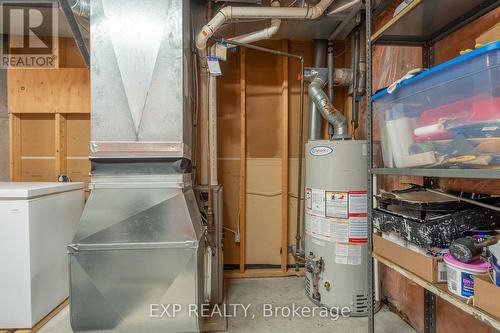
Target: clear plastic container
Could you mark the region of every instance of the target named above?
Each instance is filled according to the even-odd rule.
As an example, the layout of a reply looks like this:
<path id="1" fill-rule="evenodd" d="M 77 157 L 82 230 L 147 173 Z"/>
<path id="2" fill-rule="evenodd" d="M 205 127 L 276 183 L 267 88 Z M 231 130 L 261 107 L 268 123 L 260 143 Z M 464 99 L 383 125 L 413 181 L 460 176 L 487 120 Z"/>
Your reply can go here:
<path id="1" fill-rule="evenodd" d="M 500 168 L 500 42 L 495 42 L 484 46 L 428 70 L 412 78 L 400 82 L 392 94 L 385 89 L 376 93 L 372 97 L 374 109 L 378 114 L 383 158 L 385 167 L 410 168 Z"/>

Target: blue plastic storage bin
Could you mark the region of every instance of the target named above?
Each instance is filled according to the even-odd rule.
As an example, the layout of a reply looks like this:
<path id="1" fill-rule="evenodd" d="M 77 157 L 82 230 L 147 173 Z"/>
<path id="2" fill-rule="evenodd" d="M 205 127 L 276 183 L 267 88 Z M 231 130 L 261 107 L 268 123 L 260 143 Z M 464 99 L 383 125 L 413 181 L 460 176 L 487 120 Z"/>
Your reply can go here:
<path id="1" fill-rule="evenodd" d="M 372 96 L 373 106 L 379 121 L 383 159 L 386 167 L 411 168 L 431 167 L 436 168 L 494 168 L 500 166 L 500 42 L 494 42 L 432 68 L 414 77 L 400 82 L 396 90 L 390 93 L 385 88 Z"/>

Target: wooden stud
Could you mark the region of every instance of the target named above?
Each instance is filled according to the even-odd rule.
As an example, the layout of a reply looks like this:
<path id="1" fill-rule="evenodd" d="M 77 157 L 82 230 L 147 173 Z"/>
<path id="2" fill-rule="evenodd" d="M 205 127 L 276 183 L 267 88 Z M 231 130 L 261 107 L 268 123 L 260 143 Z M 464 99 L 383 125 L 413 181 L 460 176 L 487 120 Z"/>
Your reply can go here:
<path id="1" fill-rule="evenodd" d="M 21 181 L 21 120 L 20 115 L 9 113 L 9 153 L 10 173 L 10 177 L 11 181 Z"/>
<path id="2" fill-rule="evenodd" d="M 247 278 L 260 278 L 279 277 L 300 276 L 298 277 L 304 276 L 304 270 L 302 269 L 298 271 L 292 270 L 284 272 L 279 268 L 277 269 L 254 269 L 248 270 L 244 272 L 234 271 L 224 271 L 224 278 L 228 279 Z"/>
<path id="3" fill-rule="evenodd" d="M 55 154 L 56 160 L 55 164 L 57 176 L 62 175 L 67 175 L 67 132 L 66 115 L 58 113 L 55 116 Z"/>
<path id="4" fill-rule="evenodd" d="M 281 170 L 282 176 L 281 192 L 282 190 L 281 201 L 281 272 L 287 272 L 288 268 L 288 188 L 288 107 L 289 92 L 288 81 L 288 57 L 282 57 L 283 76 L 282 91 L 282 101 L 283 105 L 282 116 L 282 166 Z M 288 53 L 288 40 L 282 40 L 282 51 Z"/>
<path id="5" fill-rule="evenodd" d="M 246 253 L 246 70 L 245 57 L 246 49 L 240 46 L 240 122 L 240 180 L 239 203 L 239 216 L 240 238 L 240 265 L 239 269 L 240 273 L 245 273 Z"/>

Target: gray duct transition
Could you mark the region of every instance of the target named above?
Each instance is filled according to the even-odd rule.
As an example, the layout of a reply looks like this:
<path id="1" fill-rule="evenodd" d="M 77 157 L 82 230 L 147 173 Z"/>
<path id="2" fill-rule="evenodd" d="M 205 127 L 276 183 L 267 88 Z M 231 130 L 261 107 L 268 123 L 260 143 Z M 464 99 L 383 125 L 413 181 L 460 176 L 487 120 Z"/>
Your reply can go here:
<path id="1" fill-rule="evenodd" d="M 89 18 L 90 16 L 90 9 L 91 5 L 90 4 L 90 0 L 70 0 L 69 3 L 73 12 L 77 15 L 82 17 Z"/>
<path id="2" fill-rule="evenodd" d="M 308 140 L 318 140 L 322 139 L 322 120 L 316 106 L 310 98 L 309 101 L 309 106 L 308 129 Z M 313 47 L 313 66 L 316 68 L 321 68 L 326 66 L 327 40 L 321 39 L 315 39 Z"/>
<path id="3" fill-rule="evenodd" d="M 304 76 L 305 79 L 311 82 L 308 89 L 309 98 L 313 101 L 317 109 L 325 120 L 329 123 L 333 125 L 334 131 L 333 139 L 344 139 L 349 138 L 346 119 L 339 111 L 334 108 L 327 95 L 323 90 L 323 87 L 328 83 L 328 70 L 325 68 L 318 68 L 316 69 L 307 69 Z"/>

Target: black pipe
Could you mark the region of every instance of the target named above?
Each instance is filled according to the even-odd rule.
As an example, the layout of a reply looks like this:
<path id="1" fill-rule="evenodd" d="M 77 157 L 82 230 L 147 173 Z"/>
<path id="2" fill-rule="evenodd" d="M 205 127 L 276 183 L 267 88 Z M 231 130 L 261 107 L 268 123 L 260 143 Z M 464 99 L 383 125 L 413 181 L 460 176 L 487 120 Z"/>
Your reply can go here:
<path id="1" fill-rule="evenodd" d="M 358 119 L 358 104 L 357 100 L 358 94 L 359 76 L 360 46 L 360 33 L 359 29 L 355 29 L 357 30 L 353 33 L 353 37 L 351 41 L 353 43 L 352 50 L 353 48 L 352 65 L 353 74 L 352 89 L 352 117 L 351 121 L 353 129 L 353 133 L 354 135 L 354 130 L 358 128 L 359 124 Z"/>
<path id="2" fill-rule="evenodd" d="M 333 105 L 334 101 L 334 66 L 333 45 L 333 41 L 329 41 L 328 44 L 327 58 L 328 74 L 328 95 L 330 103 Z M 332 124 L 328 124 L 328 132 L 330 140 L 333 137 L 334 133 L 334 129 Z"/>

